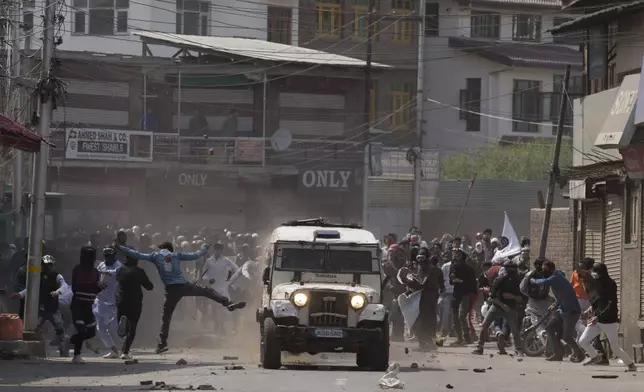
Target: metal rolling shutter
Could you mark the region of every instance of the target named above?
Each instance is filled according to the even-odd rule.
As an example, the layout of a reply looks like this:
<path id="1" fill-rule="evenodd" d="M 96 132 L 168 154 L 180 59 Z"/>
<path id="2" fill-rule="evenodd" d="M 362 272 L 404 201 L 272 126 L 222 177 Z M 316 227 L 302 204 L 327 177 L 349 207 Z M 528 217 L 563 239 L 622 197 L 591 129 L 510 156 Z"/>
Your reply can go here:
<path id="1" fill-rule="evenodd" d="M 621 260 L 622 238 L 622 219 L 621 198 L 616 195 L 608 195 L 604 204 L 605 229 L 604 244 L 604 262 L 612 279 L 616 282 L 617 288 L 618 302 L 621 295 Z"/>
<path id="2" fill-rule="evenodd" d="M 642 232 L 640 237 L 641 251 L 641 258 L 640 277 L 641 281 L 640 290 L 640 318 L 644 318 L 644 224 L 642 224 L 641 227 Z M 644 216 L 644 204 L 642 204 L 642 209 L 640 217 Z"/>
<path id="3" fill-rule="evenodd" d="M 603 207 L 601 202 L 597 201 L 584 203 L 585 211 L 585 224 L 583 236 L 583 241 L 584 247 L 583 251 L 584 257 L 592 258 L 598 261 L 602 260 L 602 209 Z"/>

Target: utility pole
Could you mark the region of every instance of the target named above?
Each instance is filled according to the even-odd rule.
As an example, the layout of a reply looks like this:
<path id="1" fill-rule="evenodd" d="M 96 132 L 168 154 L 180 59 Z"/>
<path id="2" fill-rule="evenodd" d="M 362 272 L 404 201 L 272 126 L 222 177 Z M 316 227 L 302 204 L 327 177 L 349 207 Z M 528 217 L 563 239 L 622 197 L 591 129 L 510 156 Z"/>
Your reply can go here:
<path id="1" fill-rule="evenodd" d="M 549 179 L 545 210 L 540 240 L 539 255 L 540 258 L 545 258 L 546 252 L 551 213 L 557 176 L 559 175 L 559 160 L 563 134 L 564 128 L 564 121 L 567 108 L 568 100 L 566 95 L 568 90 L 571 65 L 567 65 L 565 69 L 558 122 L 557 127 L 556 141 L 553 150 L 553 155 Z"/>
<path id="2" fill-rule="evenodd" d="M 372 51 L 374 23 L 375 5 L 375 0 L 370 0 L 368 12 L 366 54 L 364 77 L 364 125 L 363 134 L 364 146 L 363 169 L 362 208 L 362 225 L 367 228 L 368 212 L 368 191 L 370 168 L 370 144 L 369 146 L 371 123 L 371 92 L 373 83 L 372 76 Z"/>
<path id="3" fill-rule="evenodd" d="M 21 76 L 21 62 L 22 60 L 20 50 L 21 45 L 20 28 L 21 2 L 14 0 L 9 8 L 8 27 L 10 39 L 10 44 L 7 48 L 7 65 L 6 69 L 10 70 L 11 76 L 8 80 L 7 85 L 7 89 L 8 109 L 7 114 L 12 120 L 20 123 L 22 99 L 22 86 L 19 94 L 14 94 L 12 91 L 17 84 L 15 81 Z M 12 196 L 12 203 L 14 219 L 14 242 L 17 246 L 19 250 L 23 249 L 23 216 L 22 199 L 23 195 L 22 191 L 23 177 L 23 155 L 22 151 L 14 148 L 13 169 Z"/>
<path id="4" fill-rule="evenodd" d="M 53 106 L 53 91 L 42 91 L 42 82 L 50 79 L 50 74 L 54 48 L 54 19 L 56 10 L 52 3 L 58 0 L 45 0 L 43 34 L 41 82 L 38 86 L 40 108 L 39 109 L 39 132 L 44 141 L 41 145 L 40 152 L 34 155 L 34 178 L 32 196 L 32 204 L 30 220 L 29 255 L 28 259 L 24 329 L 25 339 L 35 338 L 38 319 L 40 279 L 42 251 L 42 243 L 44 236 L 45 206 L 45 195 L 47 183 L 49 152 L 49 146 L 46 142 L 50 139 L 50 119 Z"/>
<path id="5" fill-rule="evenodd" d="M 426 4 L 425 0 L 419 0 L 419 16 L 417 38 L 418 36 L 418 53 L 417 76 L 416 113 L 416 127 L 418 144 L 414 161 L 413 200 L 413 225 L 420 229 L 421 223 L 421 191 L 422 169 L 422 158 L 423 138 L 424 134 L 423 130 L 424 98 L 424 65 L 425 63 L 424 54 L 426 22 L 425 16 L 426 8 Z"/>

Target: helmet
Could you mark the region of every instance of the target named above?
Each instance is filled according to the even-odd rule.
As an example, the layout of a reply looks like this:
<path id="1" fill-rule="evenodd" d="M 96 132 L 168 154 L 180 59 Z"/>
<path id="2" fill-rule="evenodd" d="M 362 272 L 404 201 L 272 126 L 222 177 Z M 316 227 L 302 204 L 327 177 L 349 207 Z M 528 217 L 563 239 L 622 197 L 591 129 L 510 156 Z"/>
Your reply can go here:
<path id="1" fill-rule="evenodd" d="M 56 261 L 54 257 L 50 255 L 46 255 L 42 257 L 42 263 L 45 264 L 55 264 Z"/>

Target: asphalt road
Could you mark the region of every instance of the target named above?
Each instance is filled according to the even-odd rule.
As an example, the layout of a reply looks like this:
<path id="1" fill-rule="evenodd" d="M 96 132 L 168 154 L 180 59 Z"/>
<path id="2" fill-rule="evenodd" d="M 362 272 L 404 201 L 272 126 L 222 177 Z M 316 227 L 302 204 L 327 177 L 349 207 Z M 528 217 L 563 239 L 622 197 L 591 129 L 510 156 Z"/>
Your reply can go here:
<path id="1" fill-rule="evenodd" d="M 93 356 L 86 356 L 87 365 L 71 365 L 69 359 L 55 358 L 33 361 L 0 361 L 0 390 L 37 392 L 106 391 L 130 391 L 152 389 L 141 385 L 141 381 L 162 382 L 186 389 L 191 385 L 196 389 L 199 385 L 208 384 L 220 391 L 239 392 L 372 392 L 379 390 L 378 382 L 383 374 L 379 372 L 360 371 L 354 367 L 354 356 L 331 354 L 324 359 L 301 358 L 298 366 L 288 366 L 276 371 L 264 370 L 258 366 L 256 356 L 247 350 L 221 349 L 175 348 L 165 355 L 156 355 L 146 350 L 134 352 L 140 364 L 126 365 L 120 360 L 106 360 Z M 541 359 L 529 358 L 519 359 L 507 356 L 489 355 L 478 357 L 470 354 L 471 348 L 445 348 L 434 354 L 418 353 L 410 349 L 407 355 L 404 348 L 414 345 L 397 345 L 393 346 L 391 360 L 401 364 L 399 378 L 404 384 L 404 390 L 424 392 L 470 390 L 478 392 L 554 392 L 558 391 L 577 392 L 601 391 L 616 392 L 640 392 L 644 390 L 644 372 L 625 373 L 623 366 L 616 364 L 606 367 L 589 368 L 567 362 L 550 364 Z M 615 375 L 616 379 L 593 379 L 593 375 Z M 175 363 L 183 358 L 188 364 L 180 366 Z M 240 357 L 236 360 L 224 359 L 225 356 Z M 484 373 L 476 373 L 473 369 L 484 369 Z M 233 365 L 240 366 L 234 369 L 226 368 Z M 487 352 L 494 354 L 494 349 Z"/>

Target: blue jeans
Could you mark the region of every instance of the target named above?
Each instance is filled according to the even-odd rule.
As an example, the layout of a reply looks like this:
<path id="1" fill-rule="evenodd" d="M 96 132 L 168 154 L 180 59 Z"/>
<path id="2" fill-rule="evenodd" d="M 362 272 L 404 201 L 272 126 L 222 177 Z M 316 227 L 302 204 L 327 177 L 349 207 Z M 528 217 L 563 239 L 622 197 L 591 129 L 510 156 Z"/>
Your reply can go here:
<path id="1" fill-rule="evenodd" d="M 444 337 L 449 334 L 452 327 L 452 316 L 451 311 L 453 299 L 453 293 L 444 293 L 441 297 L 439 301 L 440 317 L 440 327 L 441 333 Z"/>

